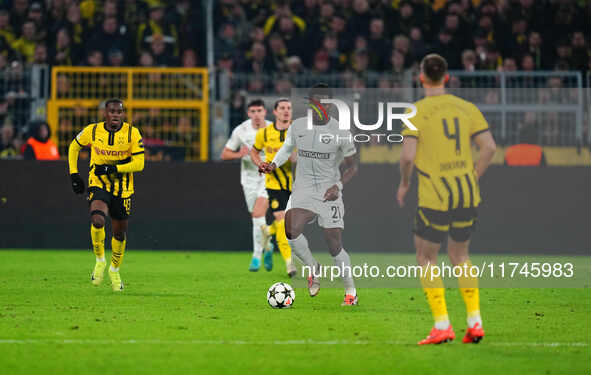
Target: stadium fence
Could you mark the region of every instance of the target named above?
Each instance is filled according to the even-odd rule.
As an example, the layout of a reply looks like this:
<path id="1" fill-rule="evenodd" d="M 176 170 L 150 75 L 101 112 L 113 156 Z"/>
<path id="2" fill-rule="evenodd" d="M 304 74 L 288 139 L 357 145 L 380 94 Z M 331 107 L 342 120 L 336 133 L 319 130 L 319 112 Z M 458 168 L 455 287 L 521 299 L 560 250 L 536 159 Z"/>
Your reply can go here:
<path id="1" fill-rule="evenodd" d="M 584 134 L 584 105 L 583 78 L 581 73 L 572 71 L 516 72 L 482 71 L 451 71 L 448 85 L 451 92 L 473 102 L 481 109 L 490 125 L 497 142 L 502 145 L 516 144 L 522 141 L 521 129 L 529 125 L 536 127 L 537 144 L 548 146 L 580 146 L 585 143 Z M 308 73 L 270 75 L 272 74 L 221 74 L 219 78 L 220 99 L 231 103 L 235 98 L 231 95 L 241 91 L 246 100 L 255 97 L 273 99 L 282 96 L 289 96 L 292 88 L 310 87 L 319 81 L 324 82 L 336 88 L 381 88 L 393 93 L 392 99 L 401 100 L 418 100 L 422 95 L 422 91 L 417 82 L 415 73 L 409 71 L 398 74 L 368 72 L 362 75 L 343 73 L 320 75 Z M 235 126 L 238 122 L 230 116 L 231 126 Z M 589 144 L 591 144 L 591 135 L 588 135 Z M 591 87 L 591 76 L 587 76 L 589 81 Z"/>
<path id="2" fill-rule="evenodd" d="M 102 120 L 99 111 L 101 103 L 108 98 L 119 98 L 125 101 L 127 113 L 127 119 L 140 129 L 146 146 L 148 160 L 168 160 L 207 161 L 209 150 L 209 104 L 208 71 L 203 68 L 145 68 L 71 67 L 60 66 L 52 68 L 51 81 L 51 96 L 47 106 L 47 119 L 61 155 L 67 155 L 67 148 L 72 139 L 85 125 Z"/>

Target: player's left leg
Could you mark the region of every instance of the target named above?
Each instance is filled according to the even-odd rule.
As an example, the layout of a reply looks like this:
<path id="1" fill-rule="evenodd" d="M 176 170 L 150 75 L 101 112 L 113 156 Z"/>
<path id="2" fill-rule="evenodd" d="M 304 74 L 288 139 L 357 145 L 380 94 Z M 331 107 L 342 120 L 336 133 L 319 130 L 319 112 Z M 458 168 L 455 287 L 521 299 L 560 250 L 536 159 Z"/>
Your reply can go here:
<path id="1" fill-rule="evenodd" d="M 342 228 L 324 228 L 324 234 L 327 245 L 334 262 L 335 266 L 340 268 L 340 272 L 345 288 L 345 297 L 342 306 L 357 305 L 358 301 L 357 293 L 352 275 L 351 262 L 350 257 L 342 245 Z"/>
<path id="2" fill-rule="evenodd" d="M 469 246 L 471 234 L 473 232 L 476 219 L 476 208 L 469 208 L 467 209 L 459 209 L 454 212 L 454 220 L 451 225 L 448 241 L 448 255 L 452 264 L 461 267 L 462 271 L 461 275 L 458 279 L 459 289 L 466 306 L 468 327 L 466 335 L 463 339 L 463 343 L 478 343 L 484 336 L 482 320 L 480 313 L 480 307 L 478 281 L 478 277 L 472 277 L 470 271 L 472 264 L 469 258 Z"/>
<path id="3" fill-rule="evenodd" d="M 114 198 L 110 208 L 113 237 L 111 242 L 112 246 L 112 250 L 111 263 L 109 269 L 109 274 L 111 281 L 113 291 L 122 291 L 124 286 L 119 273 L 126 247 L 126 235 L 128 227 L 128 218 L 130 214 L 131 206 L 131 197 L 126 198 Z"/>
<path id="4" fill-rule="evenodd" d="M 109 269 L 109 274 L 111 281 L 113 291 L 123 291 L 124 286 L 119 273 L 119 270 L 122 263 L 126 245 L 126 236 L 128 225 L 128 220 L 120 220 L 112 219 L 112 225 L 113 235 L 111 243 L 112 247 L 112 252 L 111 261 Z"/>

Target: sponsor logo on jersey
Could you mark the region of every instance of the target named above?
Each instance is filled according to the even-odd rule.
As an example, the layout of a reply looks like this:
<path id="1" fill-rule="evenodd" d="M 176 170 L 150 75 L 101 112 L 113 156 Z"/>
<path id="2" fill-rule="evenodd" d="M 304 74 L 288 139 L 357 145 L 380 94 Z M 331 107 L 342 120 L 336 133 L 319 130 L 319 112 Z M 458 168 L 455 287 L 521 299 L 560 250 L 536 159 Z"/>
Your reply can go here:
<path id="1" fill-rule="evenodd" d="M 131 155 L 129 150 L 124 151 L 108 150 L 104 150 L 99 148 L 95 146 L 93 146 L 94 152 L 98 155 L 116 157 L 127 156 Z"/>
<path id="2" fill-rule="evenodd" d="M 330 159 L 330 153 L 325 153 L 313 151 L 308 151 L 299 149 L 298 152 L 298 156 L 304 157 L 306 158 L 323 159 L 325 160 Z"/>

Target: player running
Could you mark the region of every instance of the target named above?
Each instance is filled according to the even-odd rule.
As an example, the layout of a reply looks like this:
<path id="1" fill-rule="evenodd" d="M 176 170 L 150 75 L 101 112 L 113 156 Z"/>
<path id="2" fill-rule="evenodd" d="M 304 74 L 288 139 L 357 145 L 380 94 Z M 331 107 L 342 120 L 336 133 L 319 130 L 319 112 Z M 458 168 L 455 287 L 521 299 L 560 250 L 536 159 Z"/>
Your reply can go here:
<path id="1" fill-rule="evenodd" d="M 123 102 L 119 99 L 110 99 L 105 102 L 104 121 L 86 126 L 76 137 L 69 146 L 69 168 L 72 186 L 75 194 L 85 193 L 85 185 L 78 172 L 78 158 L 80 150 L 87 146 L 91 148 L 88 196 L 91 220 L 91 239 L 96 261 L 91 277 L 92 283 L 97 286 L 102 282 L 106 266 L 105 253 L 105 232 L 104 228 L 107 215 L 111 217 L 113 237 L 111 242 L 112 252 L 109 274 L 113 291 L 122 291 L 124 287 L 119 272 L 126 246 L 126 234 L 131 207 L 131 198 L 134 192 L 134 184 L 133 173 L 144 170 L 144 148 L 139 130 L 123 120 L 125 115 Z"/>
<path id="2" fill-rule="evenodd" d="M 357 305 L 358 299 L 351 271 L 351 263 L 349 255 L 342 246 L 342 239 L 344 207 L 342 193 L 343 185 L 349 181 L 357 171 L 356 151 L 350 132 L 339 129 L 337 120 L 314 112 L 312 130 L 308 130 L 307 118 L 300 118 L 294 121 L 286 135 L 284 144 L 270 163 L 261 163 L 260 171 L 271 175 L 286 161 L 293 150 L 297 148 L 298 160 L 296 168 L 296 177 L 293 188 L 293 193 L 289 200 L 285 217 L 285 229 L 290 246 L 301 261 L 313 270 L 320 266 L 310 251 L 307 240 L 303 234 L 304 225 L 316 219 L 323 229 L 330 253 L 336 266 L 340 267 L 345 287 L 345 297 L 342 305 Z M 311 91 L 312 102 L 332 96 L 328 85 L 318 84 Z M 308 278 L 309 293 L 313 297 L 319 293 L 319 282 L 313 272 Z M 343 163 L 343 174 L 341 179 L 340 167 Z"/>
<path id="3" fill-rule="evenodd" d="M 257 131 L 272 123 L 265 120 L 266 112 L 263 100 L 255 99 L 247 104 L 247 114 L 249 119 L 243 122 L 234 129 L 221 154 L 221 159 L 228 160 L 241 159 L 241 182 L 247 206 L 252 218 L 253 253 L 248 271 L 255 272 L 259 270 L 263 251 L 270 246 L 265 217 L 268 207 L 268 196 L 265 187 L 265 178 L 258 171 L 250 156 L 250 152 L 254 144 Z M 272 251 L 264 251 L 264 263 L 267 270 L 272 270 Z"/>
<path id="4" fill-rule="evenodd" d="M 420 80 L 425 90 L 426 97 L 415 103 L 418 113 L 411 120 L 417 131 L 406 129 L 402 132 L 404 138 L 400 160 L 401 180 L 397 193 L 397 201 L 402 207 L 409 186 L 414 162 L 418 173 L 418 207 L 413 231 L 418 264 L 423 268 L 421 281 L 436 324 L 426 339 L 420 341 L 418 345 L 443 343 L 455 339 L 455 334 L 450 322 L 445 301 L 442 277 L 432 277 L 432 267 L 436 264 L 438 252 L 444 239 L 448 236 L 448 255 L 454 266 L 471 267 L 468 251 L 471 234 L 474 230 L 477 218 L 477 208 L 481 200 L 478 181 L 489 165 L 495 152 L 496 146 L 485 118 L 475 105 L 445 92 L 444 84 L 449 80 L 446 60 L 437 54 L 429 54 L 421 62 Z M 468 274 L 458 278 L 459 287 L 466 306 L 468 327 L 463 343 L 477 343 L 485 336 L 480 313 L 478 280 Z M 471 146 L 472 140 L 480 148 L 480 156 L 474 168 Z"/>
<path id="5" fill-rule="evenodd" d="M 286 237 L 284 221 L 285 215 L 285 209 L 291 193 L 292 185 L 292 163 L 295 159 L 295 154 L 280 163 L 278 168 L 266 176 L 265 183 L 274 220 L 272 225 L 271 232 L 275 232 L 277 244 L 280 252 L 286 264 L 286 269 L 289 276 L 294 277 L 297 271 L 291 257 L 291 249 Z M 286 133 L 292 121 L 292 111 L 291 102 L 287 99 L 280 99 L 274 103 L 273 113 L 275 117 L 275 123 L 257 132 L 254 146 L 251 151 L 251 158 L 258 167 L 262 164 L 259 153 L 264 150 L 266 163 L 271 161 L 283 144 L 286 137 Z"/>

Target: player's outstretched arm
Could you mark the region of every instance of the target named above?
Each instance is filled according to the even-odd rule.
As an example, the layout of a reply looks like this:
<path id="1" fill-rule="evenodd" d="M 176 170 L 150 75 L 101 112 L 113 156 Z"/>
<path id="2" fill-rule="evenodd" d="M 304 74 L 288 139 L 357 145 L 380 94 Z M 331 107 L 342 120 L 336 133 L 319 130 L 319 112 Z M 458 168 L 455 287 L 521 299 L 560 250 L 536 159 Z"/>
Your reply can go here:
<path id="1" fill-rule="evenodd" d="M 71 180 L 72 188 L 75 194 L 80 194 L 84 193 L 85 189 L 84 181 L 80 176 L 78 172 L 78 164 L 79 153 L 82 147 L 75 138 L 71 143 L 69 147 L 68 157 L 69 169 L 70 176 Z"/>
<path id="2" fill-rule="evenodd" d="M 476 164 L 476 176 L 478 180 L 481 177 L 489 166 L 496 151 L 496 144 L 492 135 L 491 131 L 486 131 L 479 134 L 474 137 L 474 141 L 479 148 L 479 158 Z"/>

